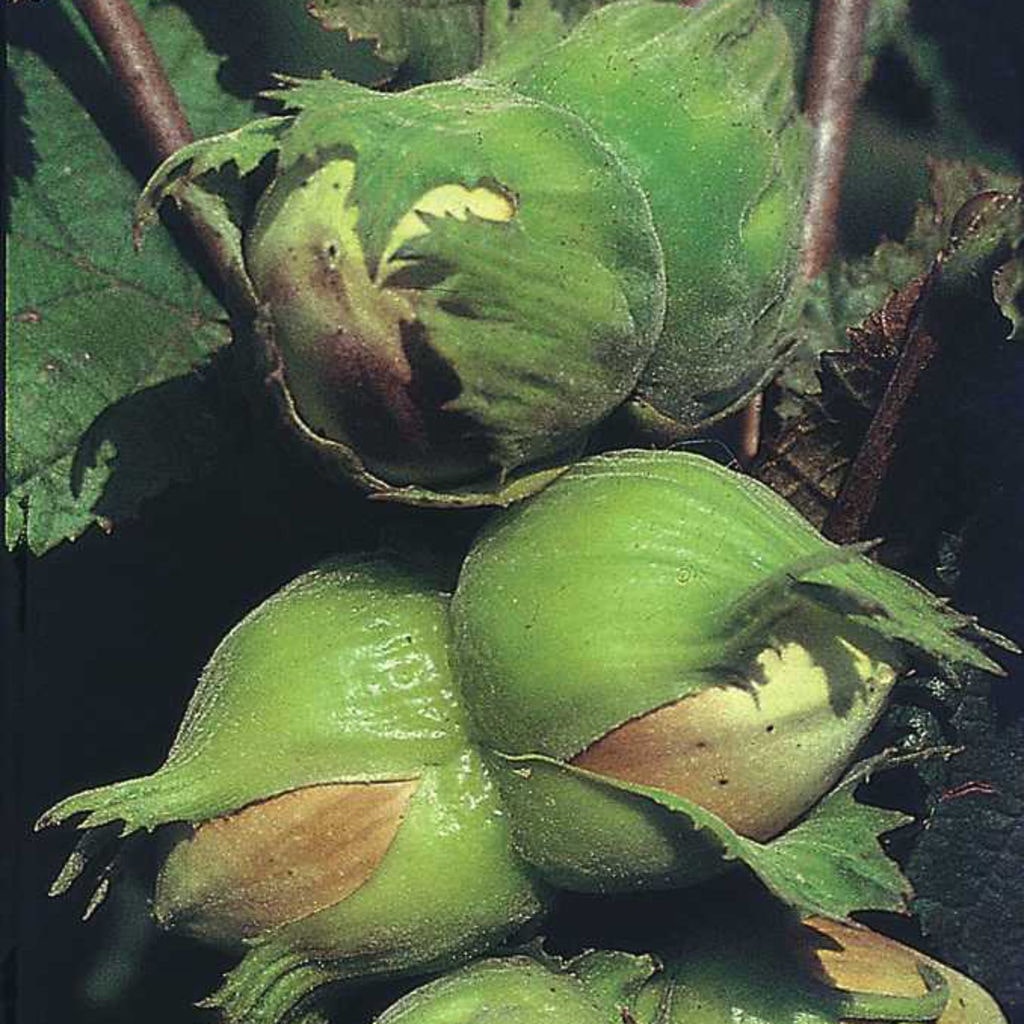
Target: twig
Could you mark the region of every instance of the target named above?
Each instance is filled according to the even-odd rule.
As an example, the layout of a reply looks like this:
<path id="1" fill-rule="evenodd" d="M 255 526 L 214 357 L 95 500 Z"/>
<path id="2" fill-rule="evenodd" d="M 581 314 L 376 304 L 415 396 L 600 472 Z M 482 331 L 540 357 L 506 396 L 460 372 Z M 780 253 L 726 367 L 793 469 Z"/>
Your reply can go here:
<path id="1" fill-rule="evenodd" d="M 156 163 L 160 163 L 177 149 L 193 140 L 193 135 L 184 111 L 143 27 L 128 0 L 75 0 L 77 8 L 87 23 L 124 92 Z"/>
<path id="2" fill-rule="evenodd" d="M 89 26 L 123 92 L 133 114 L 136 127 L 149 149 L 155 166 L 194 139 L 187 117 L 139 18 L 128 0 L 75 0 L 77 8 Z M 241 278 L 232 260 L 230 246 L 204 219 L 200 209 L 186 197 L 177 204 L 201 248 L 210 267 L 223 285 L 225 304 L 234 311 L 246 310 L 248 302 L 247 282 Z"/>
<path id="3" fill-rule="evenodd" d="M 977 320 L 979 300 L 987 309 L 992 300 L 992 274 L 1010 255 L 1017 243 L 1019 228 L 1008 227 L 998 219 L 1017 204 L 1024 202 L 1024 191 L 1018 194 L 987 191 L 977 194 L 959 209 L 949 230 L 950 243 L 938 253 L 927 274 L 906 284 L 899 294 L 890 299 L 882 316 L 891 308 L 901 318 L 900 305 L 908 310 L 903 333 L 905 340 L 900 357 L 823 530 L 833 540 L 845 543 L 863 538 L 900 441 L 898 434 L 928 369 L 945 341 L 958 335 Z"/>
<path id="4" fill-rule="evenodd" d="M 848 471 L 841 490 L 823 526 L 823 533 L 837 543 L 849 543 L 863 539 L 896 450 L 897 434 L 909 403 L 924 373 L 937 354 L 938 345 L 931 332 L 919 325 L 911 329 L 899 360 L 856 456 Z"/>
<path id="5" fill-rule="evenodd" d="M 861 60 L 871 0 L 820 0 L 815 22 L 805 94 L 805 110 L 814 129 L 801 250 L 801 272 L 806 282 L 815 279 L 828 263 L 835 244 L 841 185 L 850 133 L 861 85 Z M 750 463 L 759 450 L 763 397 L 759 394 L 744 411 L 740 444 L 743 461 Z"/>
<path id="6" fill-rule="evenodd" d="M 806 281 L 815 278 L 827 264 L 834 246 L 842 175 L 857 101 L 861 86 L 863 46 L 871 0 L 821 0 L 816 18 L 805 98 L 805 109 L 814 129 L 802 247 L 802 272 Z"/>
<path id="7" fill-rule="evenodd" d="M 739 415 L 739 426 L 738 455 L 742 465 L 749 467 L 756 457 L 760 448 L 764 392 L 758 392 L 752 397 L 747 405 Z"/>
<path id="8" fill-rule="evenodd" d="M 821 274 L 832 255 L 836 238 L 841 185 L 851 129 L 861 86 L 861 66 L 870 0 L 820 0 L 815 24 L 804 106 L 814 129 L 802 243 L 801 272 L 808 282 Z M 862 445 L 849 470 L 842 489 L 824 525 L 823 532 L 834 541 L 849 542 L 862 538 L 893 455 L 895 435 L 907 402 L 936 350 L 931 336 L 915 331 L 910 337 Z"/>

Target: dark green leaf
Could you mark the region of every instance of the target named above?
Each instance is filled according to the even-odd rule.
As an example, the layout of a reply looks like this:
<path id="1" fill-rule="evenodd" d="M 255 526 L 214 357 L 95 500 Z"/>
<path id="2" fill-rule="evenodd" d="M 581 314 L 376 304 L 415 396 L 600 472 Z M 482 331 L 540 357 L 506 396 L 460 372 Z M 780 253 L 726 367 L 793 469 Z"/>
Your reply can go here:
<path id="1" fill-rule="evenodd" d="M 514 61 L 558 40 L 587 11 L 601 4 L 599 0 L 388 0 L 313 0 L 310 9 L 326 28 L 344 32 L 350 40 L 369 40 L 378 59 L 396 69 L 402 82 L 413 83 L 451 78 L 475 69 L 488 60 Z"/>
<path id="2" fill-rule="evenodd" d="M 193 473 L 216 446 L 221 429 L 209 385 L 192 372 L 231 339 L 224 314 L 204 283 L 163 231 L 141 256 L 132 249 L 131 211 L 146 163 L 111 78 L 76 16 L 63 7 L 30 5 L 11 14 L 13 51 L 10 67 L 20 101 L 8 123 L 8 168 L 12 177 L 9 244 L 7 544 L 24 539 L 36 554 L 79 534 L 95 521 L 105 522 L 131 514 L 140 500 Z M 189 112 L 201 130 L 241 122 L 250 105 L 223 92 L 216 80 L 218 61 L 179 8 L 140 0 L 139 11 L 169 66 Z"/>
<path id="3" fill-rule="evenodd" d="M 372 40 L 377 57 L 391 66 L 406 65 L 411 78 L 418 81 L 454 77 L 476 66 L 481 58 L 481 20 L 484 14 L 484 4 L 479 0 L 323 0 L 316 0 L 312 10 L 326 28 L 344 31 L 350 40 Z"/>
<path id="4" fill-rule="evenodd" d="M 1024 256 L 1017 255 L 997 270 L 993 276 L 993 292 L 997 305 L 1012 327 L 1008 336 L 1009 340 L 1018 341 L 1024 340 Z"/>

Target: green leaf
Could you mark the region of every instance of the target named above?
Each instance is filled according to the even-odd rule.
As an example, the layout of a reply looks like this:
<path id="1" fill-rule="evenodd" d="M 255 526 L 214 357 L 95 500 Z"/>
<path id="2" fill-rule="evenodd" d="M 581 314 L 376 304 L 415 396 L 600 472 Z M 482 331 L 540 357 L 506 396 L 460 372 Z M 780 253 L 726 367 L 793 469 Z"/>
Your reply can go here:
<path id="1" fill-rule="evenodd" d="M 253 114 L 253 95 L 239 94 L 226 87 L 222 80 L 222 57 L 209 48 L 205 36 L 211 31 L 213 18 L 207 15 L 203 22 L 187 13 L 181 3 L 169 3 L 164 0 L 131 0 L 175 90 L 185 111 L 194 134 L 198 137 L 235 127 L 247 121 Z M 219 16 L 227 23 L 226 30 L 237 31 L 230 13 L 224 12 Z M 84 24 L 76 18 L 81 34 L 86 35 Z M 65 9 L 71 10 L 71 5 L 65 0 Z"/>
<path id="2" fill-rule="evenodd" d="M 768 843 L 759 843 L 730 832 L 718 819 L 673 797 L 659 801 L 693 818 L 696 823 L 709 818 L 727 856 L 744 862 L 777 897 L 806 913 L 846 919 L 854 911 L 870 909 L 904 911 L 911 888 L 894 861 L 886 857 L 879 843 L 879 836 L 911 821 L 902 813 L 860 804 L 854 797 L 854 791 L 878 763 L 863 764 L 852 771 L 800 823 Z"/>
<path id="3" fill-rule="evenodd" d="M 193 214 L 216 240 L 230 292 L 238 307 L 251 315 L 256 312 L 257 302 L 245 264 L 242 241 L 241 215 L 232 201 L 237 178 L 226 181 L 214 174 L 228 167 L 239 177 L 253 172 L 263 159 L 278 149 L 281 135 L 292 119 L 283 116 L 252 121 L 232 131 L 199 140 L 181 148 L 156 169 L 135 204 L 132 231 L 140 245 L 145 231 L 153 224 L 164 201 L 171 200 L 177 207 Z M 206 179 L 214 179 L 215 183 L 208 189 Z"/>
<path id="4" fill-rule="evenodd" d="M 154 218 L 161 203 L 166 198 L 181 194 L 202 176 L 231 165 L 240 176 L 252 172 L 266 156 L 279 148 L 283 129 L 291 123 L 291 118 L 273 117 L 252 121 L 234 130 L 198 140 L 180 149 L 163 162 L 154 172 L 137 201 L 135 223 L 136 229 L 148 227 Z"/>
<path id="5" fill-rule="evenodd" d="M 600 0 L 525 0 L 517 4 L 506 0 L 313 0 L 309 10 L 328 29 L 344 31 L 350 40 L 370 40 L 377 58 L 397 69 L 403 83 L 418 83 L 457 77 L 493 60 L 518 61 L 561 38 L 586 12 L 600 5 Z"/>
<path id="6" fill-rule="evenodd" d="M 812 810 L 803 821 L 774 840 L 764 845 L 745 840 L 747 861 L 771 890 L 784 899 L 793 890 L 796 898 L 790 900 L 801 909 L 834 917 L 845 917 L 857 910 L 872 909 L 904 911 L 911 888 L 895 863 L 883 853 L 878 837 L 911 821 L 904 813 L 859 804 L 853 795 L 857 785 L 867 777 L 872 765 L 856 769 Z"/>
<path id="7" fill-rule="evenodd" d="M 1012 326 L 1008 336 L 1008 340 L 1019 341 L 1024 340 L 1024 256 L 1017 255 L 997 270 L 993 276 L 993 295 L 1001 311 Z"/>
<path id="8" fill-rule="evenodd" d="M 485 0 L 485 16 L 483 22 L 483 61 L 485 74 L 495 73 L 507 82 L 515 67 L 524 66 L 534 58 L 540 50 L 556 43 L 568 33 L 584 15 L 605 4 L 607 0 L 502 0 Z"/>
<path id="9" fill-rule="evenodd" d="M 351 40 L 372 39 L 376 54 L 381 60 L 395 66 L 406 64 L 409 76 L 418 81 L 454 77 L 476 66 L 481 58 L 481 20 L 484 4 L 478 0 L 339 0 L 315 0 L 312 10 L 327 28 L 344 30 Z"/>
<path id="10" fill-rule="evenodd" d="M 146 163 L 117 89 L 89 36 L 70 7 L 29 5 L 9 13 L 12 49 L 10 68 L 18 99 L 9 109 L 6 150 L 11 184 L 7 326 L 8 431 L 7 542 L 10 547 L 24 539 L 36 554 L 77 536 L 95 522 L 105 523 L 133 514 L 140 501 L 205 465 L 224 433 L 215 382 L 194 373 L 231 339 L 222 308 L 166 233 L 161 232 L 142 256 L 132 251 L 131 210 Z M 217 82 L 218 60 L 179 8 L 137 0 L 137 7 L 199 131 L 242 121 L 251 105 L 225 93 Z"/>
<path id="11" fill-rule="evenodd" d="M 852 346 L 847 332 L 879 314 L 894 292 L 905 288 L 912 279 L 927 272 L 940 249 L 947 244 L 954 219 L 965 202 L 984 191 L 1010 191 L 1017 186 L 1015 179 L 980 166 L 954 161 L 935 161 L 930 168 L 930 195 L 927 202 L 920 203 L 906 237 L 900 242 L 883 239 L 869 256 L 836 261 L 812 292 L 797 330 L 801 340 L 794 359 L 778 379 L 787 402 L 822 393 L 817 358 L 822 352 L 850 351 Z"/>
<path id="12" fill-rule="evenodd" d="M 369 85 L 379 85 L 391 77 L 396 69 L 375 56 L 370 41 L 350 42 L 344 32 L 330 32 L 314 17 L 307 0 L 219 0 L 215 5 L 203 0 L 176 0 L 186 5 L 198 23 L 213 23 L 211 35 L 226 57 L 222 73 L 226 79 L 252 94 L 267 86 L 275 75 L 293 75 L 314 78 L 326 72 L 336 77 Z"/>
<path id="13" fill-rule="evenodd" d="M 986 655 L 978 646 L 981 640 L 1018 654 L 1020 650 L 1012 640 L 978 625 L 974 618 L 959 612 L 908 577 L 904 577 L 864 559 L 850 559 L 800 576 L 794 583 L 794 588 L 809 598 L 824 603 L 845 598 L 853 606 L 844 609 L 845 613 L 863 621 L 889 639 L 900 641 L 912 650 L 939 661 L 948 661 L 969 665 L 997 675 L 1004 674 L 1001 666 Z"/>
<path id="14" fill-rule="evenodd" d="M 421 314 L 429 344 L 457 374 L 464 390 L 447 405 L 483 425 L 500 465 L 511 469 L 527 462 L 535 436 L 538 412 L 557 401 L 570 405 L 579 395 L 596 396 L 609 389 L 606 367 L 592 358 L 598 338 L 629 338 L 634 332 L 628 300 L 615 270 L 581 246 L 570 263 L 564 260 L 564 247 L 530 235 L 517 225 L 494 225 L 474 218 L 464 225 L 453 218 L 433 218 L 430 232 L 409 242 L 399 255 L 448 270 L 442 287 L 458 297 L 459 309 L 453 312 L 441 302 Z M 527 368 L 516 355 L 525 350 L 533 352 Z"/>
<path id="15" fill-rule="evenodd" d="M 879 844 L 879 836 L 911 821 L 904 813 L 863 805 L 853 797 L 857 786 L 882 764 L 879 758 L 859 764 L 796 825 L 764 844 L 735 833 L 723 820 L 698 805 L 658 788 L 629 783 L 586 771 L 540 755 L 513 756 L 496 754 L 495 758 L 513 770 L 507 774 L 513 782 L 526 769 L 531 780 L 553 774 L 568 775 L 591 786 L 623 792 L 650 801 L 685 819 L 705 846 L 726 861 L 736 860 L 747 866 L 776 897 L 802 913 L 842 919 L 859 910 L 905 911 L 911 888 L 896 863 L 887 857 Z M 506 801 L 515 796 L 515 790 L 504 789 Z"/>

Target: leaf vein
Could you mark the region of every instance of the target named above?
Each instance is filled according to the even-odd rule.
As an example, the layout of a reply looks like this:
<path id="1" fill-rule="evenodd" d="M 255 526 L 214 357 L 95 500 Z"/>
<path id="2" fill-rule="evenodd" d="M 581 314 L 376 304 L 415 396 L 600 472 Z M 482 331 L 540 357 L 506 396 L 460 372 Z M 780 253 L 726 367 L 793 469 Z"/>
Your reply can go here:
<path id="1" fill-rule="evenodd" d="M 227 322 L 226 317 L 214 316 L 203 311 L 195 305 L 183 306 L 170 301 L 166 297 L 152 291 L 138 282 L 119 276 L 114 272 L 98 266 L 86 256 L 66 251 L 50 243 L 15 232 L 10 232 L 9 239 L 18 241 L 22 244 L 72 260 L 85 273 L 92 273 L 97 277 L 110 282 L 109 287 L 124 287 L 148 299 L 154 303 L 179 314 L 187 319 L 198 317 L 203 325 L 226 326 Z"/>

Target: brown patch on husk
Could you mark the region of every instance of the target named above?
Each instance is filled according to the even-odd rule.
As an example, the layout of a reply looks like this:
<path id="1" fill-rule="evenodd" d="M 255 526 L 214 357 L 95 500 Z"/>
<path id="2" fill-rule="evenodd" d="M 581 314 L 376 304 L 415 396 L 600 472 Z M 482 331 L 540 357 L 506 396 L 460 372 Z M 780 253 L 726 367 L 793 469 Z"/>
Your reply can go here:
<path id="1" fill-rule="evenodd" d="M 830 985 L 843 991 L 875 993 L 918 998 L 926 994 L 927 988 L 918 971 L 918 965 L 929 962 L 908 947 L 864 927 L 816 917 L 804 921 L 804 929 L 813 933 L 808 939 L 813 945 L 812 955 L 816 966 Z"/>
<path id="2" fill-rule="evenodd" d="M 946 1006 L 935 1020 L 935 1024 L 1006 1024 L 1005 1019 L 992 997 L 979 985 L 945 965 L 903 944 L 855 923 L 812 917 L 802 923 L 800 935 L 814 968 L 831 987 L 844 991 L 918 998 L 926 994 L 927 986 L 919 971 L 922 966 L 938 971 L 950 987 Z M 838 1024 L 866 1024 L 864 1020 L 843 1017 Z"/>
<path id="3" fill-rule="evenodd" d="M 722 705 L 750 696 L 721 689 L 710 689 L 626 722 L 596 741 L 572 759 L 573 766 L 627 782 L 659 788 L 697 804 L 721 818 L 738 832 L 756 838 L 766 838 L 783 827 L 765 823 L 761 807 L 751 808 L 745 804 L 743 787 L 736 784 L 734 758 L 714 728 L 715 720 L 721 717 Z"/>
<path id="4" fill-rule="evenodd" d="M 895 679 L 899 653 L 882 639 L 844 622 L 823 612 L 807 612 L 789 618 L 786 639 L 758 654 L 745 681 L 711 686 L 629 720 L 598 739 L 571 760 L 576 767 L 627 782 L 659 788 L 705 808 L 742 835 L 762 842 L 782 832 L 829 790 L 847 766 L 859 742 L 878 719 Z"/>
<path id="5" fill-rule="evenodd" d="M 262 800 L 231 814 L 202 823 L 170 852 L 157 880 L 155 915 L 162 926 L 190 931 L 208 938 L 235 940 L 256 936 L 334 905 L 351 895 L 373 875 L 394 839 L 419 780 L 327 784 L 305 787 Z"/>

